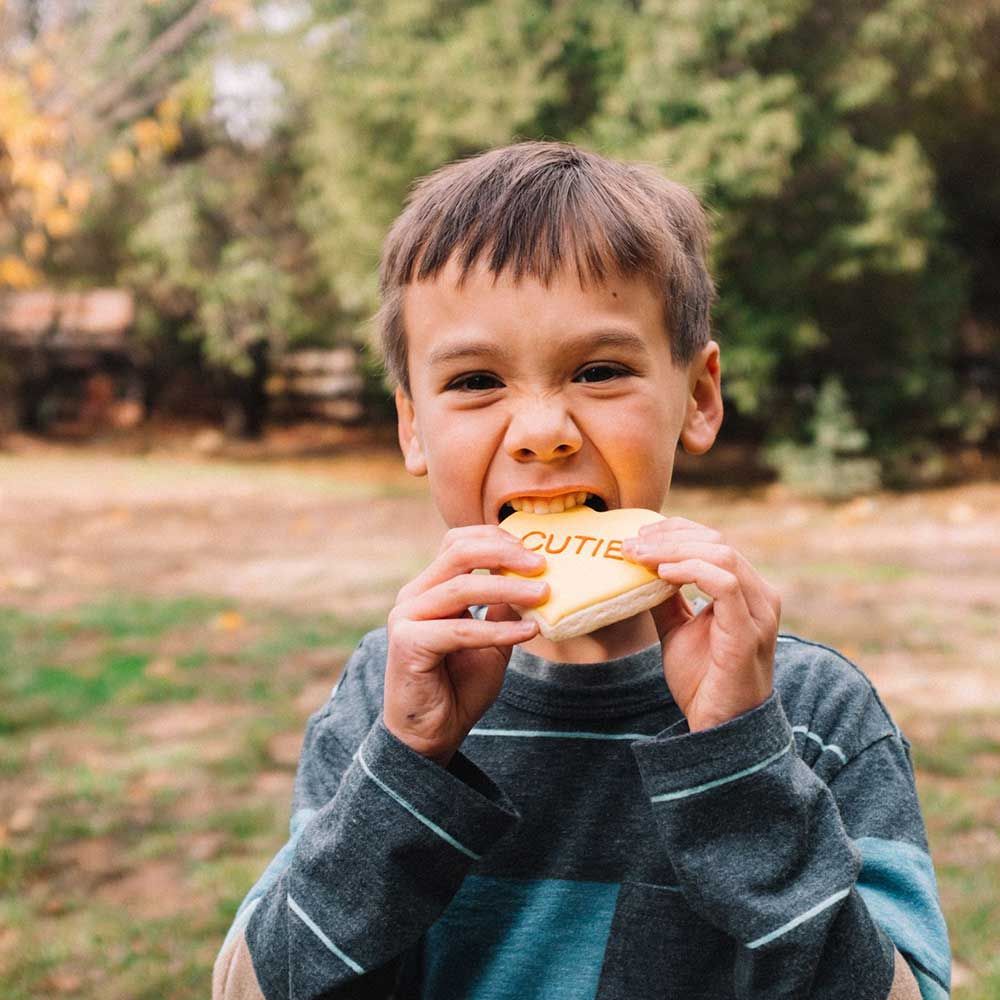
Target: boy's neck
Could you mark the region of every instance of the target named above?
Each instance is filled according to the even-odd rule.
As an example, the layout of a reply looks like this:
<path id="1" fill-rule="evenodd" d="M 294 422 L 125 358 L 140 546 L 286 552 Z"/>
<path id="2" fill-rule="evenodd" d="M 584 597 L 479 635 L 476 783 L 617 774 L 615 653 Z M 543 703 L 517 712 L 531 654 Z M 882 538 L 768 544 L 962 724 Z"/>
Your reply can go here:
<path id="1" fill-rule="evenodd" d="M 619 658 L 646 649 L 659 639 L 652 616 L 649 612 L 643 612 L 632 618 L 607 626 L 592 633 L 557 643 L 552 642 L 539 634 L 531 640 L 519 645 L 523 650 L 550 662 L 565 663 L 596 664 Z"/>

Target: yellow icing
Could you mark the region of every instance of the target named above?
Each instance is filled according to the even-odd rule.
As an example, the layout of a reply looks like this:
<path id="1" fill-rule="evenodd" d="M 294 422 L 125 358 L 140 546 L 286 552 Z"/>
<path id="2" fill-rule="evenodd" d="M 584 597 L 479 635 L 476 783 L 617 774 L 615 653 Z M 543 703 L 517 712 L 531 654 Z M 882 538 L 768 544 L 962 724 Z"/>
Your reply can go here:
<path id="1" fill-rule="evenodd" d="M 584 506 L 576 506 L 560 513 L 540 514 L 517 511 L 502 521 L 500 527 L 522 540 L 526 547 L 544 555 L 548 563 L 544 573 L 527 579 L 547 581 L 550 585 L 550 598 L 532 610 L 553 626 L 572 613 L 621 595 L 658 579 L 656 575 L 644 566 L 626 560 L 620 551 L 624 539 L 635 536 L 643 525 L 663 519 L 662 515 L 652 510 L 633 508 L 599 512 Z M 501 570 L 502 575 L 522 576 L 510 570 Z"/>

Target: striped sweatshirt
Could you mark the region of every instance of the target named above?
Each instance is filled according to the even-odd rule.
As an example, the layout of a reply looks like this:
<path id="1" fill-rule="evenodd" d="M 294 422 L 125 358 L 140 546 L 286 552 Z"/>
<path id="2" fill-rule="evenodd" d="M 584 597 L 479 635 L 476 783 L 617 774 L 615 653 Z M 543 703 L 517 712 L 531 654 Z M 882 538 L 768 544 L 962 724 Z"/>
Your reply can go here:
<path id="1" fill-rule="evenodd" d="M 387 649 L 385 628 L 369 633 L 353 654 L 328 702 L 310 717 L 295 782 L 289 838 L 243 901 L 215 964 L 215 999 L 313 1000 L 339 998 L 458 1000 L 692 1000 L 696 998 L 886 1000 L 892 983 L 895 950 L 905 958 L 926 1000 L 949 997 L 950 949 L 915 788 L 909 746 L 864 674 L 837 652 L 792 636 L 780 635 L 775 660 L 775 691 L 765 704 L 714 729 L 691 733 L 664 680 L 659 645 L 604 664 L 552 664 L 514 647 L 500 696 L 445 768 L 414 752 L 388 732 L 380 716 Z"/>

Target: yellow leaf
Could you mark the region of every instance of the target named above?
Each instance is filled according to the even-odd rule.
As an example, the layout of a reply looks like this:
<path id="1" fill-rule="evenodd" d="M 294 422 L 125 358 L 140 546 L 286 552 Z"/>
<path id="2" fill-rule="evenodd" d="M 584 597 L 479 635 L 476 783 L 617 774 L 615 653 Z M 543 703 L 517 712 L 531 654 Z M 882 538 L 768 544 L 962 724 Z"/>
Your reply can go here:
<path id="1" fill-rule="evenodd" d="M 178 125 L 172 121 L 162 123 L 160 130 L 160 140 L 162 148 L 165 152 L 169 152 L 175 149 L 181 144 L 183 137 L 182 131 Z"/>
<path id="2" fill-rule="evenodd" d="M 66 173 L 62 164 L 54 160 L 43 160 L 38 163 L 34 175 L 34 188 L 56 193 L 65 183 Z"/>
<path id="3" fill-rule="evenodd" d="M 109 172 L 116 180 L 123 181 L 131 178 L 135 171 L 135 158 L 132 152 L 124 147 L 118 147 L 109 154 L 106 161 Z"/>
<path id="4" fill-rule="evenodd" d="M 160 125 L 155 119 L 149 118 L 143 118 L 133 123 L 131 127 L 134 136 L 141 150 L 146 147 L 158 147 L 160 143 Z"/>
<path id="5" fill-rule="evenodd" d="M 32 86 L 37 92 L 43 92 L 49 89 L 54 81 L 55 77 L 55 68 L 51 61 L 44 59 L 37 59 L 31 65 L 29 69 L 29 79 Z"/>
<path id="6" fill-rule="evenodd" d="M 19 258 L 11 255 L 0 257 L 0 287 L 21 288 L 28 288 L 38 284 L 41 279 L 40 273 Z"/>
<path id="7" fill-rule="evenodd" d="M 160 120 L 175 122 L 181 117 L 181 103 L 176 97 L 171 95 L 161 100 L 156 107 L 156 115 Z"/>
<path id="8" fill-rule="evenodd" d="M 64 194 L 67 203 L 71 211 L 78 213 L 82 212 L 89 202 L 92 190 L 91 182 L 86 177 L 75 177 L 67 184 Z"/>
<path id="9" fill-rule="evenodd" d="M 212 11 L 218 16 L 229 20 L 238 28 L 248 23 L 252 12 L 252 5 L 250 0 L 213 0 Z"/>
<path id="10" fill-rule="evenodd" d="M 56 207 L 44 215 L 44 225 L 51 237 L 58 239 L 64 238 L 72 234 L 77 226 L 77 220 L 69 210 L 63 207 Z"/>
<path id="11" fill-rule="evenodd" d="M 242 628 L 245 624 L 245 619 L 238 611 L 230 610 L 219 614 L 215 620 L 214 625 L 215 629 L 219 631 L 236 631 Z"/>
<path id="12" fill-rule="evenodd" d="M 48 245 L 48 241 L 44 233 L 40 231 L 32 231 L 25 236 L 23 240 L 23 247 L 26 257 L 32 261 L 37 261 L 44 257 Z"/>

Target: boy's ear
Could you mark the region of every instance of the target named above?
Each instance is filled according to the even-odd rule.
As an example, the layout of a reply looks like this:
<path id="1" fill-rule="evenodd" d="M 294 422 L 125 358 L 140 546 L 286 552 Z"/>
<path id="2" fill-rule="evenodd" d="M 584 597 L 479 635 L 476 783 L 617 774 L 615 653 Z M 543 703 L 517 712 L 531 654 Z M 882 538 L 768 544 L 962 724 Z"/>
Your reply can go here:
<path id="1" fill-rule="evenodd" d="M 399 443 L 404 459 L 405 468 L 413 476 L 423 476 L 427 474 L 427 466 L 419 436 L 416 417 L 413 402 L 401 387 L 397 386 L 395 393 L 395 400 L 397 412 L 397 423 Z"/>
<path id="2" fill-rule="evenodd" d="M 722 423 L 723 415 L 723 404 L 721 388 L 720 346 L 714 341 L 710 341 L 699 353 L 689 368 L 689 393 L 686 413 L 680 437 L 681 444 L 688 453 L 697 455 L 705 453 L 712 447 Z"/>

